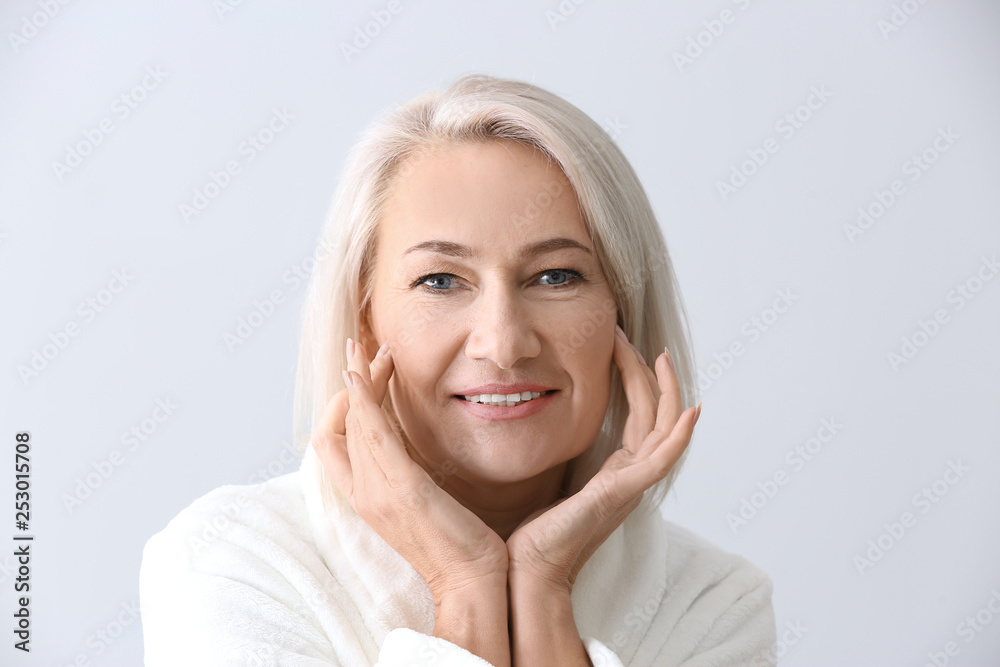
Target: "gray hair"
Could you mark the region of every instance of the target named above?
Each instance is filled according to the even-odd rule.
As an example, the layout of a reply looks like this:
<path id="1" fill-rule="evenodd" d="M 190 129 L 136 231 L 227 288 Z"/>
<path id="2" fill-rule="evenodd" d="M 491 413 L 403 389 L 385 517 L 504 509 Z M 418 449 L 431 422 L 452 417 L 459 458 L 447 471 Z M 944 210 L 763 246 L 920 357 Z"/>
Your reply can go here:
<path id="1" fill-rule="evenodd" d="M 467 141 L 513 140 L 534 147 L 559 165 L 576 192 L 579 209 L 618 306 L 591 315 L 597 327 L 612 315 L 646 359 L 654 359 L 665 346 L 670 350 L 685 407 L 695 404 L 697 389 L 687 318 L 662 232 L 638 177 L 611 137 L 583 111 L 556 95 L 526 82 L 472 73 L 459 78 L 442 92 L 430 91 L 387 113 L 365 132 L 351 152 L 334 197 L 316 253 L 317 263 L 307 289 L 294 403 L 294 439 L 303 450 L 330 400 L 343 388 L 344 350 L 347 336 L 359 340 L 372 295 L 377 229 L 395 177 L 410 167 L 412 157 L 424 151 Z M 603 424 L 591 447 L 570 463 L 565 488 L 573 494 L 586 484 L 620 443 L 629 408 L 617 367 L 613 366 L 610 400 Z M 686 460 L 686 451 L 667 476 L 644 497 L 646 509 L 660 504 Z M 399 427 L 388 392 L 383 406 L 395 427 Z M 570 332 L 569 344 L 593 334 L 591 330 Z"/>

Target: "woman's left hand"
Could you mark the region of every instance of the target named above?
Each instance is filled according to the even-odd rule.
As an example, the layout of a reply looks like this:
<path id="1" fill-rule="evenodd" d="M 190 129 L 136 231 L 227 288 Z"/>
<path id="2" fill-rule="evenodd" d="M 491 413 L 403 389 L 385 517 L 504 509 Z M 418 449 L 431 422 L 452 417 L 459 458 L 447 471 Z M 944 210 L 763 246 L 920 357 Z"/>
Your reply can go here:
<path id="1" fill-rule="evenodd" d="M 701 407 L 682 410 L 681 393 L 676 376 L 664 353 L 654 361 L 655 373 L 640 359 L 638 352 L 617 325 L 613 358 L 620 371 L 630 411 L 623 432 L 622 447 L 609 456 L 598 472 L 581 490 L 521 525 L 507 540 L 512 605 L 518 586 L 547 589 L 566 600 L 581 568 L 594 552 L 639 504 L 645 491 L 666 476 L 688 445 Z"/>

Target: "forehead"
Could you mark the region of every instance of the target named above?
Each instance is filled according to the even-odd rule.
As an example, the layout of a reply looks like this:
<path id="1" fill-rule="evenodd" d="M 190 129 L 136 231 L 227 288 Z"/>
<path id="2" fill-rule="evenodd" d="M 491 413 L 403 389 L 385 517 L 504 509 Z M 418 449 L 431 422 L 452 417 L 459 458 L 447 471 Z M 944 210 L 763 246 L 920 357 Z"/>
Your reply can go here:
<path id="1" fill-rule="evenodd" d="M 512 141 L 459 143 L 427 151 L 411 159 L 394 183 L 379 228 L 379 255 L 398 258 L 419 256 L 426 253 L 405 252 L 411 247 L 432 240 L 441 240 L 469 246 L 477 254 L 509 254 L 514 258 L 524 246 L 557 237 L 574 240 L 584 247 L 592 248 L 570 183 L 556 162 L 547 160 L 543 153 L 532 147 Z"/>

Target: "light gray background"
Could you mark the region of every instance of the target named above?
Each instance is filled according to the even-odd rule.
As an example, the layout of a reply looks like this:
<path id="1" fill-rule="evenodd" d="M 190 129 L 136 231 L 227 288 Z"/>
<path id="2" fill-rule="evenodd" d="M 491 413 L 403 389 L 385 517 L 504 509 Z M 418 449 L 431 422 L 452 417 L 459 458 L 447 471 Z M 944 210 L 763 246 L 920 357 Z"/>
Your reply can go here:
<path id="1" fill-rule="evenodd" d="M 0 662 L 36 665 L 132 665 L 141 663 L 142 629 L 132 616 L 142 546 L 181 509 L 216 486 L 290 472 L 291 406 L 303 289 L 288 276 L 310 256 L 349 146 L 380 111 L 471 70 L 530 80 L 566 97 L 608 128 L 640 174 L 660 218 L 691 317 L 699 369 L 715 376 L 703 392 L 704 412 L 690 457 L 667 512 L 670 518 L 760 565 L 772 578 L 783 665 L 922 665 L 953 640 L 959 652 L 947 664 L 982 665 L 1000 662 L 1000 621 L 986 603 L 1000 609 L 1000 455 L 998 451 L 1000 280 L 977 281 L 977 271 L 999 252 L 1000 4 L 985 0 L 618 2 L 401 3 L 390 23 L 348 60 L 342 49 L 388 2 L 284 3 L 247 0 L 223 12 L 223 2 L 53 2 L 15 0 L 0 8 L 0 295 L 3 318 L 1 541 L 12 545 L 13 433 L 29 429 L 33 439 L 33 653 L 16 653 L 6 628 Z M 179 209 L 231 159 L 242 169 L 204 211 L 185 223 Z M 852 244 L 844 228 L 898 178 L 906 191 Z M 771 137 L 779 147 L 738 191 L 723 200 L 717 185 Z M 244 343 L 231 350 L 223 339 L 275 289 L 284 299 Z M 878 561 L 860 570 L 856 562 L 905 511 L 916 520 Z M 106 117 L 113 127 L 74 170 L 59 177 L 54 167 Z M 941 308 L 947 320 L 910 361 L 894 369 L 889 360 Z M 266 126 L 277 108 L 295 116 L 253 161 L 239 144 Z M 71 512 L 64 499 L 116 450 L 122 463 Z M 904 165 L 949 128 L 957 137 L 916 182 Z M 816 435 L 825 418 L 842 426 L 811 460 L 797 469 L 786 455 Z M 19 371 L 71 322 L 80 328 L 37 375 L 23 379 Z M 132 452 L 121 434 L 150 420 L 159 399 L 178 407 Z M 808 100 L 813 86 L 831 93 L 791 135 L 775 126 Z M 8 629 L 13 607 L 10 546 L 0 549 L 0 609 Z M 124 119 L 116 100 L 142 84 L 148 68 L 160 68 L 162 81 L 133 93 L 142 100 Z M 746 525 L 730 528 L 744 498 L 761 506 Z M 782 289 L 793 295 L 792 305 L 774 321 L 767 311 Z M 970 636 L 958 626 L 978 613 L 992 622 Z M 690 64 L 676 64 L 690 40 L 707 44 Z M 714 359 L 737 341 L 745 351 L 725 368 Z M 101 293 L 122 270 L 134 276 L 118 294 Z M 114 296 L 91 321 L 79 303 Z M 922 506 L 913 497 L 936 482 L 942 498 Z M 966 282 L 977 293 L 960 308 L 952 290 Z M 772 322 L 756 341 L 747 333 L 755 316 Z M 969 469 L 952 484 L 942 481 L 951 461 Z M 752 495 L 782 471 L 772 497 Z"/>

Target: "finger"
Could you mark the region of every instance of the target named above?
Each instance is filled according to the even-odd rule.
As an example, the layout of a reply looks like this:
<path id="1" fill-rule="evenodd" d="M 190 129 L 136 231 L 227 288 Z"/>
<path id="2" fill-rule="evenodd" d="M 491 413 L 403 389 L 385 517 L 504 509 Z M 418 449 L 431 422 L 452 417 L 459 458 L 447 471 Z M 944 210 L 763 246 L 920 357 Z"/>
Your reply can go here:
<path id="1" fill-rule="evenodd" d="M 639 366 L 650 387 L 650 391 L 657 409 L 657 422 L 659 422 L 659 415 L 661 411 L 661 401 L 663 394 L 657 372 L 650 368 L 643 359 L 641 354 L 635 346 L 636 345 L 629 343 L 639 360 Z M 666 357 L 662 352 L 654 361 L 654 368 L 663 368 L 660 366 L 661 360 L 666 363 Z M 641 446 L 637 453 L 642 456 L 643 450 Z M 669 433 L 670 428 L 667 428 L 664 433 Z M 669 371 L 670 366 L 667 362 L 667 368 Z"/>
<path id="2" fill-rule="evenodd" d="M 363 386 L 373 392 L 358 398 L 351 397 L 356 392 L 348 386 L 346 398 L 338 402 L 335 411 L 337 416 L 343 415 L 342 419 L 347 453 L 352 463 L 352 477 L 355 487 L 364 495 L 367 489 L 383 490 L 387 480 L 393 479 L 394 473 L 385 469 L 385 461 L 380 461 L 376 454 L 386 442 L 386 432 L 380 429 L 385 425 L 377 422 L 387 422 L 380 407 L 388 385 L 388 378 L 392 370 L 390 355 L 382 354 L 369 365 L 364 344 L 348 339 L 345 347 L 352 379 L 359 386 Z M 389 428 L 389 440 L 391 445 L 396 435 Z M 348 384 L 348 377 L 345 373 L 345 384 Z"/>
<path id="3" fill-rule="evenodd" d="M 363 343 L 348 338 L 346 346 L 348 369 L 361 375 L 366 383 L 371 383 L 372 379 L 371 375 L 370 362 L 368 355 Z"/>
<path id="4" fill-rule="evenodd" d="M 613 358 L 621 373 L 623 386 L 629 407 L 629 412 L 623 433 L 623 448 L 634 452 L 654 426 L 656 406 L 650 386 L 640 367 L 645 365 L 639 361 L 620 329 L 616 325 L 616 332 Z"/>
<path id="5" fill-rule="evenodd" d="M 389 381 L 394 369 L 394 365 L 386 343 L 383 347 L 384 351 L 374 359 L 370 365 L 370 375 L 376 399 L 379 405 L 383 404 Z M 324 428 L 332 428 L 334 433 L 346 435 L 344 422 L 350 406 L 347 388 L 345 387 L 336 394 L 329 404 L 320 421 Z"/>
<path id="6" fill-rule="evenodd" d="M 623 478 L 620 474 L 604 472 L 594 476 L 580 492 L 569 498 L 566 502 L 577 501 L 586 504 L 590 512 L 588 524 L 593 529 L 599 529 L 610 521 L 612 525 L 608 535 L 628 513 L 632 511 L 641 499 L 645 488 L 631 480 Z"/>
<path id="7" fill-rule="evenodd" d="M 369 361 L 367 351 L 363 343 L 349 339 L 348 352 L 350 352 L 350 345 L 353 341 L 354 349 L 353 358 L 348 358 L 348 369 L 358 372 L 371 385 L 373 392 L 373 398 L 380 407 L 388 387 L 388 382 L 394 367 L 393 360 L 389 349 L 388 342 L 384 343 L 376 354 L 376 358 Z"/>
<path id="8" fill-rule="evenodd" d="M 696 425 L 700 417 L 702 404 L 688 409 L 681 416 L 668 437 L 652 452 L 648 458 L 649 463 L 658 481 L 667 475 L 682 455 L 689 445 Z"/>
<path id="9" fill-rule="evenodd" d="M 629 344 L 639 361 L 639 367 L 650 386 L 650 390 L 654 398 L 654 403 L 658 401 L 661 392 L 658 384 L 656 375 L 654 371 L 643 358 L 641 353 L 635 345 L 629 342 Z M 654 367 L 655 369 L 658 357 L 654 361 Z"/>
<path id="10" fill-rule="evenodd" d="M 416 463 L 411 459 L 390 425 L 387 418 L 379 405 L 375 403 L 374 392 L 368 381 L 353 371 L 346 371 L 353 385 L 349 389 L 350 409 L 346 421 L 348 444 L 348 451 L 353 462 L 369 455 L 391 485 L 399 485 L 406 475 L 410 474 Z"/>
<path id="11" fill-rule="evenodd" d="M 368 420 L 364 415 L 365 409 L 362 399 L 353 397 L 357 390 L 351 384 L 358 385 L 364 383 L 359 375 L 350 371 L 343 371 L 347 394 L 348 410 L 344 420 L 346 449 L 351 460 L 354 484 L 359 494 L 364 495 L 369 488 L 375 488 L 385 483 L 386 477 L 381 467 L 375 458 L 368 440 L 370 436 L 366 427 Z"/>
<path id="12" fill-rule="evenodd" d="M 656 375 L 660 392 L 655 429 L 664 434 L 670 434 L 677 422 L 683 409 L 682 395 L 677 377 L 665 353 L 656 360 Z"/>
<path id="13" fill-rule="evenodd" d="M 631 465 L 625 466 L 615 471 L 615 485 L 620 485 L 618 492 L 621 497 L 629 497 L 643 493 L 655 483 L 666 477 L 689 444 L 700 413 L 700 403 L 699 406 L 690 408 L 683 412 L 671 433 L 665 438 L 657 431 L 650 432 L 649 437 L 655 445 L 648 456 Z"/>
<path id="14" fill-rule="evenodd" d="M 323 430 L 343 436 L 346 435 L 345 420 L 350 407 L 348 391 L 346 387 L 334 395 L 327 405 L 317 427 L 317 431 Z"/>
<path id="15" fill-rule="evenodd" d="M 394 371 L 394 363 L 388 341 L 386 341 L 379 350 L 370 365 L 370 372 L 372 380 L 372 386 L 377 404 L 382 405 L 388 386 L 389 380 Z"/>
<path id="16" fill-rule="evenodd" d="M 346 439 L 344 422 L 349 406 L 348 391 L 344 389 L 337 393 L 328 403 L 311 435 L 310 443 L 323 463 L 328 476 L 338 487 L 345 497 L 349 497 L 352 490 L 345 485 L 345 480 L 350 479 L 352 474 Z"/>
<path id="17" fill-rule="evenodd" d="M 345 498 L 351 498 L 353 491 L 353 472 L 347 449 L 346 439 L 343 435 L 331 434 L 326 437 L 313 437 L 312 445 L 325 470 L 327 475 Z"/>

